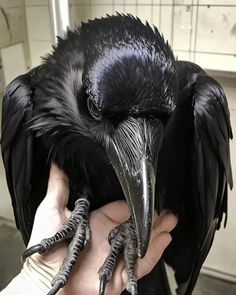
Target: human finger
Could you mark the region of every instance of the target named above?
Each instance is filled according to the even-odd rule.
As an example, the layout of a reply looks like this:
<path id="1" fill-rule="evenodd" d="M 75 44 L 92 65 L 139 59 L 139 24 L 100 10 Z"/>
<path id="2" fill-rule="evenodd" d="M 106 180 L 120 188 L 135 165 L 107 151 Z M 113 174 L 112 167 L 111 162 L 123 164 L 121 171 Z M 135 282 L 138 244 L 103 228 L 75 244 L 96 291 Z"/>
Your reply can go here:
<path id="1" fill-rule="evenodd" d="M 127 202 L 124 200 L 119 200 L 110 203 L 98 209 L 98 210 L 104 214 L 112 221 L 119 224 L 123 222 L 129 218 L 130 216 L 130 211 Z"/>
<path id="2" fill-rule="evenodd" d="M 171 241 L 171 235 L 167 232 L 163 232 L 153 238 L 150 244 L 146 254 L 142 259 L 140 258 L 137 259 L 136 267 L 136 271 L 138 279 L 140 279 L 151 271 L 157 263 L 161 257 L 164 251 Z M 123 267 L 121 269 L 121 280 L 124 284 L 124 286 L 126 286 L 127 280 L 127 274 L 124 266 L 124 262 L 122 262 Z"/>
<path id="3" fill-rule="evenodd" d="M 154 217 L 153 229 L 157 234 L 161 232 L 168 232 L 172 231 L 177 224 L 178 220 L 177 216 L 170 212 L 166 211 L 162 212 L 161 213 L 158 217 L 158 214 L 155 219 Z"/>
<path id="4" fill-rule="evenodd" d="M 139 278 L 150 272 L 162 255 L 164 250 L 168 246 L 172 239 L 169 232 L 173 230 L 177 223 L 177 217 L 173 214 L 169 212 L 165 211 L 159 215 L 160 216 L 156 215 L 154 221 L 154 225 L 152 229 L 151 234 L 149 246 L 146 254 L 143 259 L 138 258 L 137 263 L 137 274 Z"/>
<path id="5" fill-rule="evenodd" d="M 169 245 L 172 239 L 170 234 L 167 232 L 161 232 L 160 234 L 155 237 L 154 237 L 149 246 L 148 250 L 146 254 L 142 259 L 138 258 L 137 263 L 137 275 L 139 279 L 151 271 L 156 264 L 158 262 L 167 246 Z"/>
<path id="6" fill-rule="evenodd" d="M 153 228 L 151 233 L 150 242 L 146 255 L 142 259 L 140 258 L 137 259 L 136 270 L 138 278 L 142 277 L 151 271 L 161 257 L 164 251 L 171 241 L 172 240 L 171 236 L 169 232 L 176 226 L 177 222 L 177 217 L 173 214 L 167 211 L 164 211 L 158 216 L 155 211 L 154 219 L 154 223 Z M 127 275 L 123 265 L 121 274 L 123 283 L 127 281 Z"/>

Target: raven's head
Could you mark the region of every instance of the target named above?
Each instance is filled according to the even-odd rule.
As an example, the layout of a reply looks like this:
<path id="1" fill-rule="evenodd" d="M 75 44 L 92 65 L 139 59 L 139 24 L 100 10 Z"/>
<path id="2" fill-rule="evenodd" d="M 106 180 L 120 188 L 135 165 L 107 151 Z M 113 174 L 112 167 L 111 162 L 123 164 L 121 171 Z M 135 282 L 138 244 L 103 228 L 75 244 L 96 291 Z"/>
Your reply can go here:
<path id="1" fill-rule="evenodd" d="M 153 220 L 156 172 L 159 151 L 162 141 L 166 121 L 175 108 L 176 88 L 176 75 L 174 58 L 171 49 L 164 41 L 157 30 L 141 23 L 141 21 L 130 16 L 119 16 L 97 19 L 84 24 L 78 31 L 73 32 L 69 31 L 67 39 L 59 40 L 59 44 L 55 51 L 46 61 L 44 69 L 43 82 L 38 82 L 36 97 L 42 92 L 41 98 L 43 109 L 38 111 L 32 127 L 37 133 L 37 135 L 48 134 L 47 139 L 53 138 L 58 141 L 58 145 L 66 141 L 70 142 L 79 135 L 78 143 L 88 140 L 100 144 L 105 151 L 116 173 L 131 211 L 138 240 L 138 252 L 141 257 L 145 255 L 149 242 L 151 229 Z"/>
<path id="2" fill-rule="evenodd" d="M 138 252 L 142 258 L 145 254 L 149 243 L 154 211 L 154 203 L 157 161 L 166 121 L 175 108 L 176 76 L 173 54 L 157 31 L 153 31 L 150 27 L 143 25 L 140 21 L 132 19 L 135 25 L 134 32 L 129 28 L 125 34 L 133 38 L 126 38 L 121 34 L 113 43 L 107 39 L 98 47 L 103 49 L 95 52 L 91 59 L 88 53 L 82 79 L 86 92 L 87 108 L 89 116 L 90 128 L 89 132 L 91 137 L 102 144 L 118 177 L 131 211 L 138 240 Z"/>

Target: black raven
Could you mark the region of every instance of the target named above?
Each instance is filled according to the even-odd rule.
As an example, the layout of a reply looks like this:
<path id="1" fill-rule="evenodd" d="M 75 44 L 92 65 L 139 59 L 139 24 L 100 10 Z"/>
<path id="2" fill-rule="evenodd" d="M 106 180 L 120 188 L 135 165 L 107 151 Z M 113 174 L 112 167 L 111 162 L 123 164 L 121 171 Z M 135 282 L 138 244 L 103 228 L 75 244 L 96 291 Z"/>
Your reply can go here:
<path id="1" fill-rule="evenodd" d="M 171 49 L 157 30 L 129 15 L 117 15 L 86 22 L 74 31 L 68 30 L 66 37 L 58 40 L 58 44 L 41 65 L 18 77 L 7 88 L 3 102 L 2 131 L 2 152 L 8 185 L 13 204 L 16 221 L 25 242 L 29 240 L 35 211 L 46 192 L 50 163 L 54 162 L 65 171 L 70 181 L 69 209 L 75 205 L 75 213 L 82 223 L 86 223 L 88 208 L 94 209 L 119 198 L 127 198 L 132 217 L 118 228 L 118 236 L 124 229 L 129 232 L 124 238 L 132 238 L 133 246 L 140 257 L 144 256 L 148 246 L 153 217 L 154 207 L 159 212 L 164 208 L 178 215 L 178 224 L 172 235 L 173 241 L 164 254 L 164 260 L 174 268 L 179 294 L 191 294 L 201 267 L 212 244 L 215 232 L 220 226 L 223 216 L 227 211 L 227 186 L 233 187 L 230 162 L 229 141 L 232 135 L 226 98 L 221 86 L 198 66 L 189 62 L 175 60 Z M 160 268 L 145 278 L 144 289 L 140 281 L 140 294 L 167 294 L 169 290 L 161 292 L 155 277 Z M 43 252 L 51 247 L 59 236 L 55 236 L 26 251 L 24 258 L 36 251 Z M 100 295 L 104 293 L 104 286 L 111 274 L 109 257 L 100 271 L 101 285 Z M 53 288 L 53 294 L 66 283 L 67 277 L 61 273 Z M 130 271 L 131 293 L 137 294 L 134 271 Z M 73 231 L 81 225 L 70 219 L 66 231 Z M 68 265 L 64 265 L 66 275 L 71 270 L 72 264 L 69 257 Z M 112 252 L 116 250 L 114 237 L 110 240 Z M 84 239 L 79 247 L 73 249 L 77 252 L 89 235 L 84 232 Z M 134 262 L 136 255 L 130 260 L 127 264 Z M 89 232 L 88 224 L 85 230 Z"/>

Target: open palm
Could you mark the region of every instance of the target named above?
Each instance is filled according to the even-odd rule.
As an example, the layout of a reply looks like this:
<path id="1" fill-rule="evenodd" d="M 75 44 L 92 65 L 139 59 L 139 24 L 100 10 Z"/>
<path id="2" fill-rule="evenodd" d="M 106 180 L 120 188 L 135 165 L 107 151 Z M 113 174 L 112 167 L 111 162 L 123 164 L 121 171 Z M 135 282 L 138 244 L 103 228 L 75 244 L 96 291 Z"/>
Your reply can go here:
<path id="1" fill-rule="evenodd" d="M 75 294 L 98 295 L 99 283 L 98 271 L 109 252 L 108 234 L 114 227 L 128 219 L 130 215 L 129 209 L 125 201 L 117 201 L 106 205 L 90 213 L 89 221 L 92 233 L 92 240 L 80 254 L 67 284 L 59 293 L 64 295 L 69 294 Z M 39 207 L 36 214 L 31 238 L 28 247 L 38 243 L 43 239 L 51 236 L 57 232 L 70 216 L 71 212 L 66 207 L 69 195 L 68 180 L 64 174 L 54 163 L 51 168 L 47 194 L 45 198 Z M 150 244 L 147 253 L 143 259 L 137 259 L 137 274 L 139 278 L 150 272 L 161 256 L 164 250 L 171 240 L 170 231 L 175 227 L 177 220 L 173 214 L 163 211 L 159 216 L 155 213 L 154 223 L 152 231 Z M 68 244 L 64 242 L 42 255 L 34 254 L 33 259 L 43 267 L 49 268 L 51 276 L 55 275 L 68 254 Z M 113 295 L 120 294 L 125 287 L 127 278 L 122 257 L 118 262 L 113 276 L 106 289 L 106 295 L 111 294 Z"/>

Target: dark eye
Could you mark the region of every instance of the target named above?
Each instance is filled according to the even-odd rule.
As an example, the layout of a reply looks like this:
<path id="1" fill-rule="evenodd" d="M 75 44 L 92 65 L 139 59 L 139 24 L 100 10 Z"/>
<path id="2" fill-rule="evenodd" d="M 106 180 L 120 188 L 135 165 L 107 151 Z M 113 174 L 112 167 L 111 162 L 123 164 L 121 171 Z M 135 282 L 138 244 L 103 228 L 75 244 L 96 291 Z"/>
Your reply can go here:
<path id="1" fill-rule="evenodd" d="M 92 100 L 92 99 L 89 98 L 87 102 L 88 108 L 89 111 L 92 116 L 95 120 L 101 120 L 101 113 L 97 106 Z"/>

